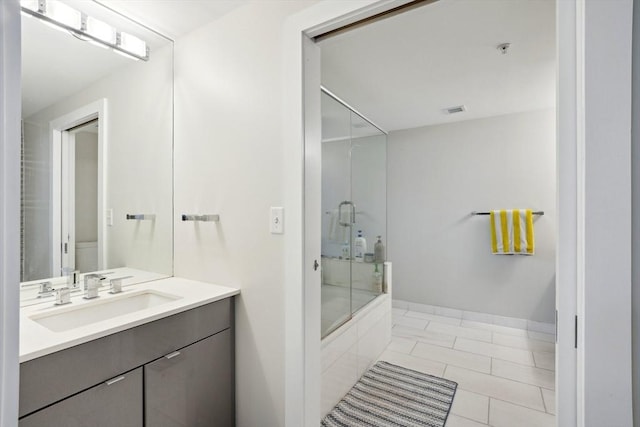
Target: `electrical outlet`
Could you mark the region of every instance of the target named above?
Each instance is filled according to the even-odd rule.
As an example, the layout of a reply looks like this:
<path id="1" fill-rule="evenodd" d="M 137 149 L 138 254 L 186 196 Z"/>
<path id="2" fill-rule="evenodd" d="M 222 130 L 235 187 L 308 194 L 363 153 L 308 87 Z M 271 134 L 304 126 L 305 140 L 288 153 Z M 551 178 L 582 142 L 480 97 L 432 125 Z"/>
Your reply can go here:
<path id="1" fill-rule="evenodd" d="M 107 226 L 113 226 L 113 208 L 112 210 L 111 208 L 106 210 L 106 222 Z"/>

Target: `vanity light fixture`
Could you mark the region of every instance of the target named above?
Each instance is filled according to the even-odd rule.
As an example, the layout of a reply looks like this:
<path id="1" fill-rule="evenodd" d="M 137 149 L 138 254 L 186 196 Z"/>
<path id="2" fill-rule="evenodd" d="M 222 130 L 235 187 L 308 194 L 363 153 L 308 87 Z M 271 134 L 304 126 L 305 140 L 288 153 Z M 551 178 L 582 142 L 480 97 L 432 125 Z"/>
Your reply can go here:
<path id="1" fill-rule="evenodd" d="M 99 20 L 89 16 L 86 19 L 86 33 L 107 44 L 110 45 L 116 44 L 117 38 L 117 33 L 115 28 Z M 101 45 L 105 47 L 105 45 Z"/>
<path id="2" fill-rule="evenodd" d="M 131 59 L 148 61 L 150 50 L 145 41 L 125 32 L 121 32 L 108 24 L 78 11 L 59 0 L 20 0 L 22 14 L 26 16 L 35 17 L 57 29 L 66 31 L 80 39 L 110 49 Z"/>

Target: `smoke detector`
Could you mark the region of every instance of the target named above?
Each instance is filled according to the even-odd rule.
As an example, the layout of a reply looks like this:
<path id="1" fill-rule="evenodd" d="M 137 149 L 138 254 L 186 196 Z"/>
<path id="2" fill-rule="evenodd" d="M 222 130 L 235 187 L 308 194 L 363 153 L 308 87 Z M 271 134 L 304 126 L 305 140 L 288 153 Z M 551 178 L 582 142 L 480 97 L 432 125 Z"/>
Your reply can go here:
<path id="1" fill-rule="evenodd" d="M 511 45 L 510 43 L 504 43 L 500 44 L 496 47 L 503 55 L 507 54 L 509 49 Z"/>
<path id="2" fill-rule="evenodd" d="M 444 112 L 447 114 L 454 114 L 464 112 L 466 111 L 466 107 L 464 105 L 460 105 L 458 106 L 450 107 L 445 109 Z"/>

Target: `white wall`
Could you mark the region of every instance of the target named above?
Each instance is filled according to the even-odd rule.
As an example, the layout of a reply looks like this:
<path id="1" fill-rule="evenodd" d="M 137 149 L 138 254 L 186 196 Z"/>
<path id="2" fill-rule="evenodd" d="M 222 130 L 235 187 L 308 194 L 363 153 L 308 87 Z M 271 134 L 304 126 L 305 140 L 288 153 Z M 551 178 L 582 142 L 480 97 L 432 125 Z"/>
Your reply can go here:
<path id="1" fill-rule="evenodd" d="M 97 207 L 98 203 L 97 197 L 98 179 L 98 134 L 89 132 L 78 132 L 75 137 L 75 180 L 76 184 L 75 189 L 75 238 L 76 242 L 93 242 L 97 241 L 98 237 Z"/>
<path id="2" fill-rule="evenodd" d="M 555 306 L 555 239 L 556 227 L 555 190 L 556 186 L 555 157 L 555 114 L 553 110 L 543 110 L 399 131 L 390 133 L 388 148 L 388 222 L 389 234 L 388 259 L 394 262 L 395 286 L 394 298 L 411 302 L 553 323 Z M 499 256 L 491 254 L 489 216 L 470 216 L 470 212 L 502 208 L 528 208 L 545 211 L 544 216 L 534 218 L 536 248 L 534 256 Z"/>
<path id="3" fill-rule="evenodd" d="M 269 206 L 284 206 L 284 163 L 299 159 L 284 152 L 282 135 L 283 61 L 281 43 L 285 17 L 311 4 L 306 2 L 255 1 L 177 40 L 175 46 L 175 215 L 175 275 L 241 288 L 236 305 L 236 414 L 238 427 L 279 427 L 284 425 L 285 329 L 285 312 L 284 273 L 285 263 L 298 262 L 284 258 L 284 236 L 269 234 Z M 195 223 L 178 221 L 181 213 L 220 213 L 220 223 Z M 294 233 L 287 215 L 291 211 L 285 210 L 284 233 Z"/>
<path id="4" fill-rule="evenodd" d="M 149 62 L 134 62 L 76 94 L 36 113 L 25 120 L 44 129 L 43 135 L 48 136 L 50 121 L 102 98 L 106 98 L 108 114 L 106 124 L 107 137 L 106 156 L 106 209 L 113 208 L 113 227 L 107 227 L 106 268 L 125 266 L 172 275 L 172 242 L 173 238 L 172 195 L 172 111 L 173 107 L 172 62 L 172 47 L 164 47 L 153 52 Z M 135 213 L 156 214 L 156 221 L 127 221 L 124 216 Z"/>

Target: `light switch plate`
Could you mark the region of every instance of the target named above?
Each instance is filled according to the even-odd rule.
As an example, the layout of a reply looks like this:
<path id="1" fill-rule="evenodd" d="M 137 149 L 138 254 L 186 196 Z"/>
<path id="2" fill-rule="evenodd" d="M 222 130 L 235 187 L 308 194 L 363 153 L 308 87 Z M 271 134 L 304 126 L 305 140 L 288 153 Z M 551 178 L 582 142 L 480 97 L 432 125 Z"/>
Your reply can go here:
<path id="1" fill-rule="evenodd" d="M 271 207 L 270 231 L 273 234 L 284 234 L 284 207 Z"/>
<path id="2" fill-rule="evenodd" d="M 106 222 L 107 226 L 113 226 L 113 209 L 107 209 L 106 212 Z"/>

